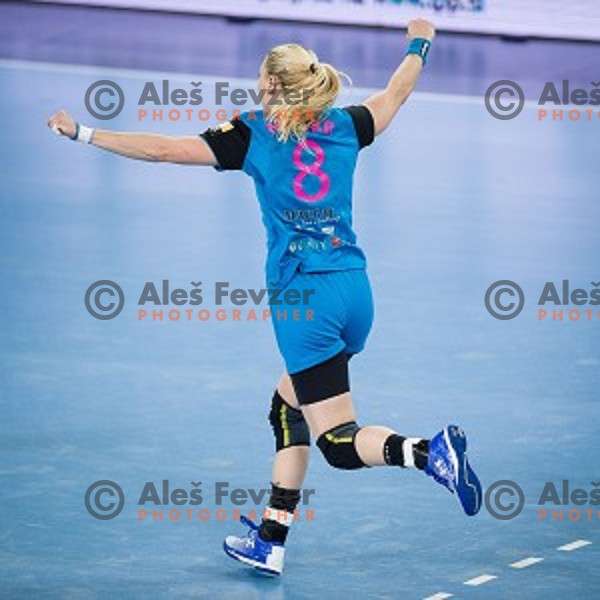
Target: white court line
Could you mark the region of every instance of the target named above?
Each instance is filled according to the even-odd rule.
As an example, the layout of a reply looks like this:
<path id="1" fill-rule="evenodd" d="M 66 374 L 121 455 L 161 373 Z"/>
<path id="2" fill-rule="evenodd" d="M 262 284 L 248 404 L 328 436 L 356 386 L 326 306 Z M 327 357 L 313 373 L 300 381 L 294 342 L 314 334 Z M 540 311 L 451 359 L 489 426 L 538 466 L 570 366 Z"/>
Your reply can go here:
<path id="1" fill-rule="evenodd" d="M 497 575 L 483 574 L 463 582 L 464 585 L 475 587 L 475 586 L 479 586 L 497 579 Z"/>
<path id="2" fill-rule="evenodd" d="M 128 69 L 117 67 L 78 65 L 10 59 L 0 59 L 0 68 L 44 72 L 61 73 L 74 75 L 118 77 L 134 79 L 149 80 L 154 78 L 167 79 L 174 81 L 194 81 L 201 77 L 203 83 L 211 85 L 225 80 L 232 81 L 253 89 L 256 84 L 256 79 L 237 77 L 211 76 L 198 73 L 184 73 L 163 71 Z M 433 102 L 465 104 L 469 104 L 482 106 L 483 96 L 427 92 L 414 92 L 410 95 L 416 99 Z M 381 88 L 368 88 L 348 86 L 342 91 L 342 96 L 358 93 L 367 96 L 377 92 Z M 540 109 L 539 105 L 534 101 L 526 99 L 524 107 L 534 109 Z"/>
<path id="3" fill-rule="evenodd" d="M 44 62 L 10 59 L 0 59 L 0 68 L 20 70 L 59 73 L 74 75 L 96 75 L 107 76 L 111 75 L 126 78 L 146 80 L 150 78 L 171 79 L 176 81 L 183 80 L 196 80 L 201 76 L 204 83 L 214 83 L 218 81 L 223 81 L 225 77 L 205 75 L 198 73 L 186 73 L 155 70 L 129 69 L 124 68 L 93 65 L 79 65 L 62 63 Z M 232 77 L 231 79 L 243 84 L 255 85 L 256 79 L 237 77 Z"/>
<path id="4" fill-rule="evenodd" d="M 572 551 L 588 545 L 592 544 L 592 542 L 588 540 L 582 540 L 580 539 L 567 544 L 561 546 L 556 549 L 559 551 Z"/>
<path id="5" fill-rule="evenodd" d="M 515 562 L 509 565 L 511 567 L 517 569 L 523 569 L 543 561 L 545 558 L 537 557 L 528 557 L 521 560 Z"/>
<path id="6" fill-rule="evenodd" d="M 510 564 L 509 567 L 516 569 L 523 569 L 544 561 L 544 558 L 530 556 Z M 476 587 L 492 581 L 499 578 L 495 575 L 483 574 L 463 582 L 464 585 Z M 557 548 L 558 551 L 572 551 L 592 544 L 592 541 L 580 539 L 563 545 Z M 439 592 L 425 598 L 423 600 L 445 600 L 454 596 L 453 594 L 445 592 Z"/>

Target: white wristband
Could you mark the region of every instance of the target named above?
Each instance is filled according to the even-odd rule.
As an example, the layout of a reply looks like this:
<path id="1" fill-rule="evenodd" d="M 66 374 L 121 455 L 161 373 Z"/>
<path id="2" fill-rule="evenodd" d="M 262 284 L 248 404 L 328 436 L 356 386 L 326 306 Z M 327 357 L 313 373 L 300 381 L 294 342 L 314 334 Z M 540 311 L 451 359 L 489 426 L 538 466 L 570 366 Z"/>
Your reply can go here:
<path id="1" fill-rule="evenodd" d="M 82 143 L 86 144 L 90 144 L 94 135 L 95 129 L 77 123 L 77 128 L 75 140 Z"/>

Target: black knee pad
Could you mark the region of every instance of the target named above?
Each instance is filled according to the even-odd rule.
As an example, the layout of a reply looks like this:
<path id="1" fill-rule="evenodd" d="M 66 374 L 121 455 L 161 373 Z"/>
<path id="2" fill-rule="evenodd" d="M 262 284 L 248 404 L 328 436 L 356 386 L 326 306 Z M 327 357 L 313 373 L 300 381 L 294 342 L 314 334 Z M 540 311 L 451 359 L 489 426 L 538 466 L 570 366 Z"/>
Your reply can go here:
<path id="1" fill-rule="evenodd" d="M 269 421 L 273 429 L 276 441 L 276 451 L 289 447 L 303 445 L 310 446 L 310 435 L 308 426 L 301 411 L 293 408 L 286 403 L 277 391 L 273 396 L 271 409 L 269 415 Z"/>
<path id="2" fill-rule="evenodd" d="M 317 445 L 323 454 L 327 462 L 334 468 L 349 470 L 357 469 L 366 466 L 361 459 L 356 451 L 354 442 L 356 434 L 360 429 L 356 422 L 350 422 L 338 426 L 322 434 L 317 441 Z"/>

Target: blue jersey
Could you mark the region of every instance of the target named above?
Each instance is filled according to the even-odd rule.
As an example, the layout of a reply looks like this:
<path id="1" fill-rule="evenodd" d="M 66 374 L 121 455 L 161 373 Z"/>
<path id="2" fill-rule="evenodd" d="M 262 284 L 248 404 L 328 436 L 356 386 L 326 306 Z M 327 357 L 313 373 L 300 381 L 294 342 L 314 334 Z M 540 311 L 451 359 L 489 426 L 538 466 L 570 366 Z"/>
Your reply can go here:
<path id="1" fill-rule="evenodd" d="M 254 181 L 266 231 L 268 248 L 266 274 L 268 287 L 285 287 L 296 272 L 310 273 L 364 269 L 366 265 L 365 255 L 357 245 L 352 225 L 352 206 L 353 176 L 359 150 L 373 141 L 373 121 L 369 110 L 363 106 L 329 109 L 310 129 L 304 140 L 278 141 L 275 126 L 265 120 L 263 111 L 249 111 L 238 119 L 202 134 L 214 153 L 221 170 L 240 169 L 250 175 Z"/>

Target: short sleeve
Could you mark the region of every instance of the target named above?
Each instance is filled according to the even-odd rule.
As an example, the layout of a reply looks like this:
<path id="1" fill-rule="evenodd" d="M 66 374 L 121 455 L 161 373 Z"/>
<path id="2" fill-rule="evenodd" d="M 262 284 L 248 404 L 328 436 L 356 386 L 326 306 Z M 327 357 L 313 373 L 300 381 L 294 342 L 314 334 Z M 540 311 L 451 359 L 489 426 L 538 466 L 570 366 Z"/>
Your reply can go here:
<path id="1" fill-rule="evenodd" d="M 361 149 L 371 144 L 374 140 L 375 134 L 374 121 L 370 110 L 365 105 L 355 105 L 344 108 L 350 115 L 352 119 L 358 140 Z"/>
<path id="2" fill-rule="evenodd" d="M 241 170 L 242 168 L 249 148 L 251 136 L 251 130 L 240 118 L 224 123 L 216 127 L 207 130 L 200 135 L 210 147 L 217 161 L 219 170 Z"/>

